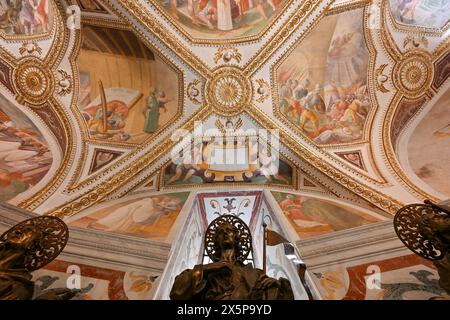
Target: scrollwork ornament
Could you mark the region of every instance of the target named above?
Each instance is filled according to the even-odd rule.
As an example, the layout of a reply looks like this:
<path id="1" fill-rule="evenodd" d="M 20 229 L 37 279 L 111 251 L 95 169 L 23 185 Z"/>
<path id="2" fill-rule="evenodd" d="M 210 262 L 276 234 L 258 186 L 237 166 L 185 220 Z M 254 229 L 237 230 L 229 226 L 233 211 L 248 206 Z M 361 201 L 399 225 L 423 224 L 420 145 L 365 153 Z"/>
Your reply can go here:
<path id="1" fill-rule="evenodd" d="M 223 47 L 218 49 L 218 50 L 214 55 L 214 62 L 217 64 L 221 58 L 225 63 L 229 63 L 232 59 L 236 60 L 237 63 L 240 63 L 242 56 L 236 48 L 231 48 Z"/>
<path id="2" fill-rule="evenodd" d="M 258 89 L 257 87 L 256 92 L 259 96 L 256 100 L 257 102 L 262 103 L 269 97 L 270 93 L 270 87 L 268 83 L 262 79 L 257 79 L 256 82 L 258 85 Z"/>
<path id="3" fill-rule="evenodd" d="M 195 104 L 201 104 L 201 102 L 198 98 L 199 94 L 200 96 L 200 91 L 198 87 L 196 87 L 200 84 L 200 80 L 196 79 L 193 79 L 195 80 L 188 84 L 186 92 L 189 99 Z"/>
<path id="4" fill-rule="evenodd" d="M 39 55 L 43 54 L 42 53 L 42 49 L 37 43 L 33 41 L 34 42 L 24 42 L 20 48 L 19 47 L 19 51 L 20 55 L 24 55 L 26 53 L 29 55 L 31 55 L 36 52 Z"/>
<path id="5" fill-rule="evenodd" d="M 424 48 L 427 48 L 429 44 L 429 42 L 427 38 L 423 35 L 407 35 L 404 40 L 403 44 L 403 48 L 406 48 L 407 46 L 411 46 L 411 48 L 417 48 L 421 45 L 423 45 Z"/>
<path id="6" fill-rule="evenodd" d="M 70 94 L 72 90 L 72 77 L 64 70 L 58 70 L 58 74 L 59 73 L 61 77 L 58 81 L 57 86 L 58 88 L 57 93 L 61 96 L 63 96 L 67 94 Z"/>
<path id="7" fill-rule="evenodd" d="M 375 74 L 377 81 L 376 86 L 378 91 L 382 91 L 380 92 L 385 93 L 389 92 L 389 88 L 388 90 L 385 86 L 385 84 L 388 80 L 389 79 L 387 75 L 384 74 L 384 71 L 387 66 L 387 64 L 382 64 L 376 69 Z"/>
<path id="8" fill-rule="evenodd" d="M 418 204 L 411 204 L 400 209 L 396 214 L 393 221 L 395 230 L 399 238 L 411 251 L 424 258 L 431 260 L 438 260 L 444 257 L 446 249 L 439 241 L 434 241 L 422 233 L 422 225 L 425 218 L 430 216 L 444 214 L 437 211 L 430 205 Z"/>
<path id="9" fill-rule="evenodd" d="M 214 239 L 216 235 L 217 230 L 224 224 L 231 224 L 238 232 L 237 239 L 239 239 L 239 247 L 240 249 L 237 258 L 235 259 L 242 262 L 245 261 L 252 250 L 252 239 L 250 231 L 247 225 L 240 219 L 235 216 L 231 215 L 222 215 L 211 222 L 206 231 L 205 238 L 205 250 L 208 255 L 212 261 L 216 261 L 216 249 L 214 243 L 215 243 Z"/>

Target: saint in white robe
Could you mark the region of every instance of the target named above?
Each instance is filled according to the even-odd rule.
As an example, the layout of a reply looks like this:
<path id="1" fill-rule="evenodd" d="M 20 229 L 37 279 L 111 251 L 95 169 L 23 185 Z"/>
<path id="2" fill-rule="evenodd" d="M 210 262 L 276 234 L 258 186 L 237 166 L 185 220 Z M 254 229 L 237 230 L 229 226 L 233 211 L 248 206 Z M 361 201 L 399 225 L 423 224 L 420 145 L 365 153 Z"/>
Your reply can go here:
<path id="1" fill-rule="evenodd" d="M 233 28 L 232 16 L 231 11 L 231 5 L 230 0 L 218 0 L 217 5 L 217 28 L 220 30 L 225 31 L 232 30 Z"/>

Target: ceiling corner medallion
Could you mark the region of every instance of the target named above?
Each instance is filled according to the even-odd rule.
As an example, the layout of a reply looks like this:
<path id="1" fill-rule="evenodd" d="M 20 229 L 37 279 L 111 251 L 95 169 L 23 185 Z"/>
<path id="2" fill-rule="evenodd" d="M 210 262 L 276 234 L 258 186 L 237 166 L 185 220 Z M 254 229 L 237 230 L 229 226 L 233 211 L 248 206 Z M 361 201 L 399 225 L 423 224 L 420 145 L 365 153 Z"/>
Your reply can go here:
<path id="1" fill-rule="evenodd" d="M 416 97 L 420 95 L 429 88 L 432 78 L 433 69 L 430 54 L 421 51 L 411 50 L 405 54 L 403 58 L 396 66 L 393 72 L 395 85 L 402 93 L 411 98 Z"/>
<path id="2" fill-rule="evenodd" d="M 206 96 L 214 111 L 221 115 L 228 116 L 236 115 L 242 112 L 245 106 L 249 104 L 252 97 L 252 86 L 250 82 L 240 69 L 233 67 L 222 67 L 215 71 L 211 80 L 206 83 Z"/>
<path id="3" fill-rule="evenodd" d="M 19 62 L 13 73 L 14 86 L 16 87 L 18 94 L 17 101 L 22 104 L 27 103 L 33 106 L 38 106 L 45 103 L 51 95 L 55 86 L 55 82 L 53 74 L 51 70 L 43 64 L 41 60 L 34 57 L 27 57 Z"/>

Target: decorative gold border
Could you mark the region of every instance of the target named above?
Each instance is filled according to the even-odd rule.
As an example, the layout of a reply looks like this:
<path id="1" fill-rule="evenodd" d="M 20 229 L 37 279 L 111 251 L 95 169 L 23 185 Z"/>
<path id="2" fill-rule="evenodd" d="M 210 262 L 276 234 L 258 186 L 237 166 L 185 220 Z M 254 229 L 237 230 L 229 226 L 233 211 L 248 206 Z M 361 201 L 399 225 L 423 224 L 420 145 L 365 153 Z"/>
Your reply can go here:
<path id="1" fill-rule="evenodd" d="M 82 16 L 81 19 L 81 25 L 85 24 L 94 26 L 112 28 L 112 27 L 121 30 L 125 30 L 130 31 L 129 24 L 128 24 L 122 21 L 115 19 L 109 19 L 101 17 Z"/>
<path id="2" fill-rule="evenodd" d="M 332 4 L 329 10 L 327 11 L 326 16 L 331 15 L 333 15 L 361 8 L 363 8 L 368 4 L 372 4 L 370 3 L 374 0 L 351 0 L 353 1 L 343 2 L 345 3 Z"/>

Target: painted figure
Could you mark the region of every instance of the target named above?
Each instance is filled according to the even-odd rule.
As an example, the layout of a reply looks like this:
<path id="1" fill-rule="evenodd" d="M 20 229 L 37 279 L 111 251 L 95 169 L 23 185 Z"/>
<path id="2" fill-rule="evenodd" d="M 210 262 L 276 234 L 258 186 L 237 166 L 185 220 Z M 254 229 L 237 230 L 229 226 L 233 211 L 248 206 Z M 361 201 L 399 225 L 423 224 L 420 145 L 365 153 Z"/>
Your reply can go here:
<path id="1" fill-rule="evenodd" d="M 164 109 L 165 112 L 167 112 L 167 109 L 165 105 L 169 100 L 167 98 L 164 91 L 160 92 L 158 97 L 155 89 L 151 89 L 150 94 L 147 101 L 147 109 L 145 113 L 146 121 L 145 120 L 144 132 L 149 133 L 153 133 L 157 130 L 158 126 L 159 119 L 160 113 L 160 109 Z"/>
<path id="2" fill-rule="evenodd" d="M 279 174 L 279 166 L 278 168 L 279 161 L 275 155 L 269 155 L 269 154 L 266 148 L 263 148 L 259 154 L 259 158 L 260 164 L 259 172 L 271 183 L 273 181 L 272 177 L 276 178 L 275 179 L 283 181 L 285 184 L 289 184 L 289 182 L 286 178 Z"/>
<path id="3" fill-rule="evenodd" d="M 220 30 L 225 31 L 232 30 L 233 28 L 232 16 L 231 11 L 231 5 L 230 0 L 217 0 L 217 28 Z"/>

